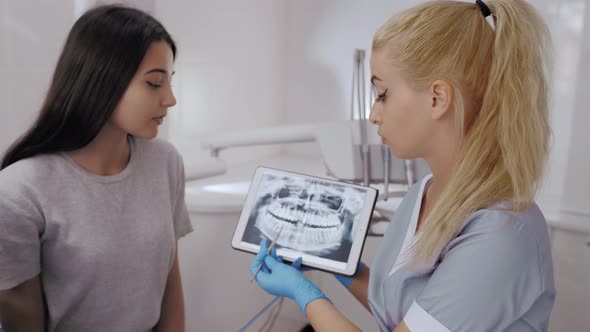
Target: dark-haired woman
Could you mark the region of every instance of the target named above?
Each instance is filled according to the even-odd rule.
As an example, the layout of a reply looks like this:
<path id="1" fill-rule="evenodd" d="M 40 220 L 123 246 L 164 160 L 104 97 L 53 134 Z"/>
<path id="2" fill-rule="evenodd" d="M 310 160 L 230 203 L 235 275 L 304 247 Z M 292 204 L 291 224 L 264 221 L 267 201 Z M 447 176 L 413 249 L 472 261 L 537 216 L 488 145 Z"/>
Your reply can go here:
<path id="1" fill-rule="evenodd" d="M 147 14 L 137 10 L 118 6 L 103 6 L 92 9 L 79 18 L 70 31 L 38 118 L 28 131 L 6 153 L 2 161 L 0 176 L 0 320 L 6 331 L 184 331 L 184 304 L 176 249 L 178 239 L 192 230 L 184 200 L 184 175 L 182 159 L 173 147 L 164 141 L 153 140 L 168 110 L 176 101 L 170 86 L 176 52 L 175 43 L 160 23 Z"/>

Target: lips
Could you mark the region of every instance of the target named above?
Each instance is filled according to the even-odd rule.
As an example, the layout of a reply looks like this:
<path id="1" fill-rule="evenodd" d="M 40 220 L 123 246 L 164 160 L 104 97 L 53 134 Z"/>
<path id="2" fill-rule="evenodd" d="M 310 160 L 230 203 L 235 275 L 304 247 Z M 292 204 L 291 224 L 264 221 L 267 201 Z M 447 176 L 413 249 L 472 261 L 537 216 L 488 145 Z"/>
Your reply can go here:
<path id="1" fill-rule="evenodd" d="M 163 122 L 163 120 L 166 115 L 161 115 L 163 116 L 157 117 L 152 118 L 152 121 L 156 123 L 157 125 L 161 125 Z"/>

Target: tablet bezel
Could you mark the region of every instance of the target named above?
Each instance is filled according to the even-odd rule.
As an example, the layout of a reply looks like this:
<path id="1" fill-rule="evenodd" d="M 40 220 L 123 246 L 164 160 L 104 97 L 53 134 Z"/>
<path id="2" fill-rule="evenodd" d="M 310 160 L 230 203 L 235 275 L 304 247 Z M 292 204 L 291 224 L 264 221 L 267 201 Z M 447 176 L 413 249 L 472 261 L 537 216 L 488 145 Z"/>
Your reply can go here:
<path id="1" fill-rule="evenodd" d="M 335 184 L 353 188 L 362 189 L 366 191 L 366 198 L 358 216 L 356 233 L 352 243 L 347 262 L 345 263 L 320 257 L 291 249 L 281 248 L 277 249 L 277 254 L 283 257 L 284 261 L 292 262 L 299 257 L 303 258 L 303 265 L 316 269 L 347 276 L 353 275 L 356 271 L 361 258 L 370 224 L 371 217 L 378 197 L 378 190 L 371 187 L 304 174 L 260 166 L 256 168 L 238 221 L 232 239 L 231 244 L 234 249 L 255 254 L 259 252 L 259 244 L 254 244 L 242 241 L 248 222 L 249 217 L 256 202 L 259 187 L 260 187 L 264 174 L 281 175 L 319 180 L 323 182 Z"/>

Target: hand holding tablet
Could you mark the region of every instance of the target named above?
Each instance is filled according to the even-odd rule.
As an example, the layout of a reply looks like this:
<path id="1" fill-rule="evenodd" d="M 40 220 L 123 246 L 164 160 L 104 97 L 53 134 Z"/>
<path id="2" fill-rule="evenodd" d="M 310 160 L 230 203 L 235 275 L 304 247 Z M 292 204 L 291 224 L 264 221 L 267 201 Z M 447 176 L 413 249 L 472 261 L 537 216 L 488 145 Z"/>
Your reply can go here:
<path id="1" fill-rule="evenodd" d="M 280 236 L 280 231 L 279 233 L 275 239 L 274 238 L 272 242 L 270 245 L 267 250 L 267 254 L 268 256 L 271 252 Z M 262 262 L 261 262 L 253 274 L 252 279 L 249 281 L 251 282 L 255 280 L 257 274 L 260 270 L 262 267 L 264 263 Z"/>
<path id="2" fill-rule="evenodd" d="M 260 240 L 276 241 L 277 254 L 283 256 L 284 261 L 293 261 L 299 257 L 303 257 L 303 265 L 349 276 L 354 274 L 358 266 L 370 220 L 377 196 L 377 190 L 373 188 L 342 182 L 262 167 L 258 167 L 255 173 L 232 241 L 233 248 L 253 253 L 258 253 Z"/>

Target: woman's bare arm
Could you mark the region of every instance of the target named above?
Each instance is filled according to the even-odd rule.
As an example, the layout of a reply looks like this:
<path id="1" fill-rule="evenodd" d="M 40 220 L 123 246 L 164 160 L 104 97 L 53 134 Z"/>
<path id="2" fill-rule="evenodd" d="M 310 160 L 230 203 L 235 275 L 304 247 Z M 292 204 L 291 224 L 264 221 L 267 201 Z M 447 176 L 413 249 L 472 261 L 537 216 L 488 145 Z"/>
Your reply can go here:
<path id="1" fill-rule="evenodd" d="M 169 273 L 162 303 L 160 320 L 155 331 L 162 332 L 172 331 L 177 332 L 181 332 L 185 331 L 185 318 L 183 292 L 178 257 L 177 253 L 172 267 Z"/>
<path id="2" fill-rule="evenodd" d="M 371 312 L 368 302 L 368 287 L 369 283 L 370 271 L 369 267 L 365 267 L 362 271 L 358 273 L 351 285 L 348 287 L 348 291 L 370 312 Z"/>
<path id="3" fill-rule="evenodd" d="M 11 289 L 5 290 L 0 290 L 0 321 L 3 329 L 7 332 L 45 331 L 45 316 L 41 283 L 39 275 Z"/>

